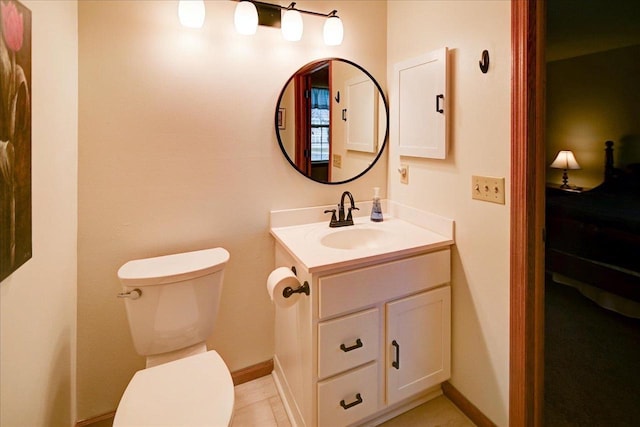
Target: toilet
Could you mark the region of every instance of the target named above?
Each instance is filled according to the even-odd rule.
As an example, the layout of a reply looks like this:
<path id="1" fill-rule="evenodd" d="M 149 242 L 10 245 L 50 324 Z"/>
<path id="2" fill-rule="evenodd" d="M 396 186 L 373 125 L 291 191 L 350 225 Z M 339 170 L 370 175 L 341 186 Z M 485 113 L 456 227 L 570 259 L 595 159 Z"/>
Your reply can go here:
<path id="1" fill-rule="evenodd" d="M 118 405 L 113 426 L 228 426 L 231 421 L 234 403 L 234 387 L 229 370 L 217 352 L 207 349 L 206 340 L 213 330 L 219 306 L 225 266 L 229 259 L 229 253 L 223 247 L 129 261 L 117 271 L 124 291 L 117 296 L 124 299 L 131 334 L 136 352 L 146 358 L 146 368 L 137 372 L 130 381 Z"/>

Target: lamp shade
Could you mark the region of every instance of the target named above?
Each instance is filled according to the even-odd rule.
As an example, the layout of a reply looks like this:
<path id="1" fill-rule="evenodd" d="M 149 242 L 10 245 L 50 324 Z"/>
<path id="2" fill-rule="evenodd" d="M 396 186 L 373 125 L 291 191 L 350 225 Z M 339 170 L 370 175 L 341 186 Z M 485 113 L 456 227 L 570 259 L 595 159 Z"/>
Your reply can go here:
<path id="1" fill-rule="evenodd" d="M 258 15 L 256 7 L 251 1 L 240 1 L 236 7 L 234 15 L 234 22 L 237 32 L 244 35 L 252 35 L 256 33 L 258 22 Z"/>
<path id="2" fill-rule="evenodd" d="M 178 4 L 178 13 L 180 22 L 183 26 L 193 28 L 200 28 L 203 26 L 205 17 L 205 5 L 203 0 L 180 0 Z"/>
<path id="3" fill-rule="evenodd" d="M 581 169 L 572 151 L 568 150 L 561 150 L 557 155 L 553 162 L 551 163 L 550 167 L 560 169 Z"/>
<path id="4" fill-rule="evenodd" d="M 343 39 L 343 25 L 341 19 L 337 16 L 333 15 L 328 17 L 324 24 L 323 31 L 324 41 L 326 45 L 331 46 L 336 46 L 341 44 Z"/>
<path id="5" fill-rule="evenodd" d="M 290 9 L 283 12 L 282 16 L 281 25 L 281 29 L 284 39 L 290 41 L 298 41 L 301 39 L 303 32 L 303 22 L 301 14 L 299 11 Z"/>

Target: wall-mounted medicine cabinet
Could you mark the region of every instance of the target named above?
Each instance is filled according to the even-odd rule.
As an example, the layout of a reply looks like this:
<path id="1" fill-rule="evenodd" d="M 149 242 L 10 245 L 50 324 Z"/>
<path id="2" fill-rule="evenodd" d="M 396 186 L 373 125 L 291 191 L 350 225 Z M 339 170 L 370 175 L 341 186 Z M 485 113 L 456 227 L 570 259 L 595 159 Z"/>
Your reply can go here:
<path id="1" fill-rule="evenodd" d="M 394 95 L 396 99 L 392 101 L 397 119 L 399 154 L 405 156 L 439 159 L 445 159 L 448 151 L 448 139 L 447 124 L 449 113 L 449 104 L 447 75 L 448 49 L 444 47 L 437 50 L 394 64 Z"/>

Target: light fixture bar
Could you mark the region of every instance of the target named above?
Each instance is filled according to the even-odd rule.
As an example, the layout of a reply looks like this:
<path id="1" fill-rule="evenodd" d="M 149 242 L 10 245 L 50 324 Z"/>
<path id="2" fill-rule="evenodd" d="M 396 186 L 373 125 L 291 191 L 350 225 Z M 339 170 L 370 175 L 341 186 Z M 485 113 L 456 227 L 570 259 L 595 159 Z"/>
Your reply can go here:
<path id="1" fill-rule="evenodd" d="M 276 4 L 269 3 L 256 0 L 246 0 L 254 4 L 260 12 L 260 7 L 267 9 L 290 10 L 295 10 L 301 13 L 317 16 L 324 17 L 330 17 L 337 16 L 337 10 L 334 10 L 328 13 L 322 13 L 308 10 L 300 9 L 295 7 L 296 2 L 292 2 L 289 6 L 283 6 Z M 234 1 L 242 1 L 240 0 L 231 0 Z"/>
<path id="2" fill-rule="evenodd" d="M 273 5 L 266 3 L 254 1 L 251 1 L 256 7 L 258 14 L 258 24 L 264 26 L 274 27 L 279 28 L 281 25 L 281 7 L 277 5 Z"/>
<path id="3" fill-rule="evenodd" d="M 296 8 L 294 1 L 285 7 L 278 4 L 274 4 L 257 0 L 231 0 L 238 2 L 234 19 L 237 31 L 241 34 L 254 34 L 258 25 L 281 28 L 285 40 L 292 41 L 300 41 L 303 31 L 303 26 L 301 14 L 306 14 L 326 18 L 323 30 L 323 38 L 326 46 L 336 46 L 342 43 L 344 32 L 343 24 L 335 9 L 328 13 L 324 13 Z M 255 22 L 257 14 L 257 26 Z"/>

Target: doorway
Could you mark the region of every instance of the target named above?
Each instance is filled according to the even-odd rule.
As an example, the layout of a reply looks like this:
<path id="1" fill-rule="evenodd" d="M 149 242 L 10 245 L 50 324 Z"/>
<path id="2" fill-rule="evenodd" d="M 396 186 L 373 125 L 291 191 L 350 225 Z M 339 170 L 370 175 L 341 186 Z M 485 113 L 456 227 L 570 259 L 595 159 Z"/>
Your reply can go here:
<path id="1" fill-rule="evenodd" d="M 510 274 L 510 405 L 510 426 L 542 426 L 544 421 L 544 266 L 545 150 L 545 100 L 544 87 L 546 62 L 545 57 L 545 29 L 547 2 L 512 0 L 512 97 L 511 174 L 512 184 Z"/>
<path id="2" fill-rule="evenodd" d="M 544 68 L 544 24 L 545 2 L 512 0 L 511 5 L 512 69 L 511 130 L 511 237 L 510 260 L 510 361 L 509 374 L 510 380 L 509 414 L 510 426 L 543 426 L 544 378 L 544 211 L 544 94 L 543 90 Z"/>
<path id="3" fill-rule="evenodd" d="M 331 125 L 332 125 L 330 104 L 331 82 L 331 61 L 325 61 L 317 63 L 313 63 L 313 67 L 299 71 L 295 76 L 295 114 L 296 120 L 295 157 L 295 164 L 299 171 L 317 181 L 324 182 L 331 182 L 331 171 L 329 167 L 329 160 L 331 156 Z"/>

